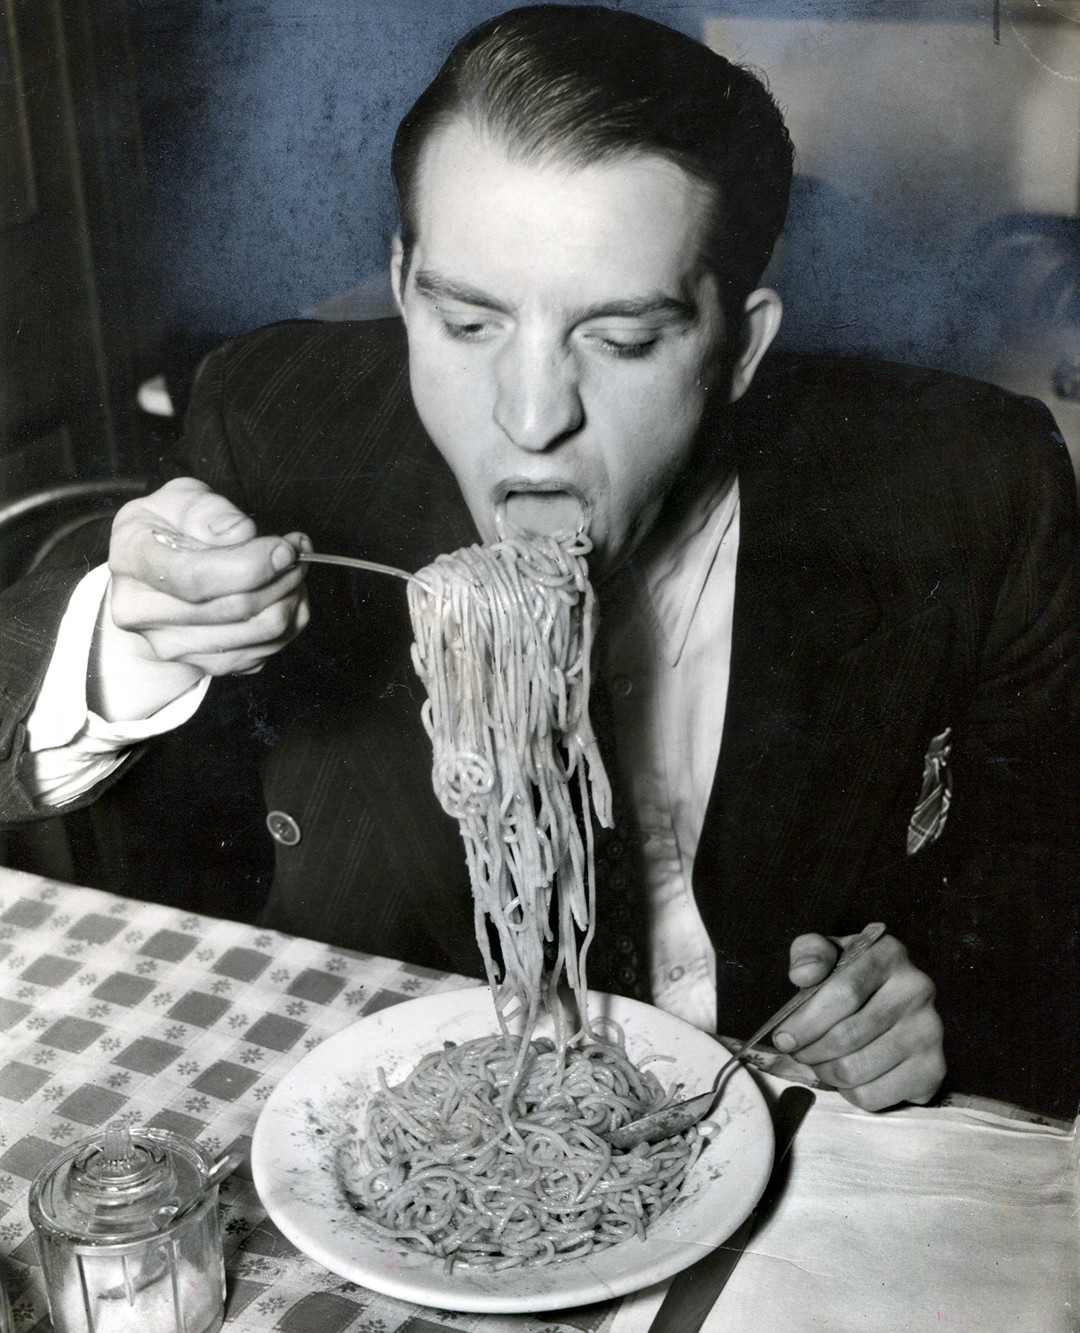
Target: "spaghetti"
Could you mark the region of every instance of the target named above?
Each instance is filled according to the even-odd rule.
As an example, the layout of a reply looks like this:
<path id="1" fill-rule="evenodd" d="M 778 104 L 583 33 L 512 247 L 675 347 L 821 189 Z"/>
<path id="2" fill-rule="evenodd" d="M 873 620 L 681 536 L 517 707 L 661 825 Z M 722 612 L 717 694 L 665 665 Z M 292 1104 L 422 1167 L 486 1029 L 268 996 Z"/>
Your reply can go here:
<path id="1" fill-rule="evenodd" d="M 409 602 L 415 639 L 412 659 L 428 695 L 421 714 L 433 744 L 433 782 L 443 808 L 459 820 L 473 892 L 476 931 L 501 1024 L 513 1000 L 526 1015 L 525 1032 L 530 1033 L 541 1005 L 552 1000 L 565 972 L 584 1016 L 585 958 L 591 938 L 595 893 L 591 809 L 604 826 L 611 827 L 611 792 L 587 714 L 595 605 L 586 565 L 587 537 L 537 536 L 443 554 L 409 584 Z M 488 922 L 497 936 L 500 958 L 496 961 L 489 943 Z M 555 958 L 545 958 L 545 945 L 554 947 Z M 557 933 L 550 921 L 555 900 Z"/>
<path id="2" fill-rule="evenodd" d="M 344 1164 L 344 1181 L 353 1205 L 408 1246 L 452 1262 L 496 1268 L 574 1259 L 632 1236 L 643 1237 L 646 1226 L 674 1200 L 699 1150 L 697 1131 L 625 1152 L 615 1150 L 599 1135 L 661 1106 L 667 1098 L 655 1076 L 639 1070 L 616 1044 L 587 1042 L 561 1053 L 550 1040 L 530 1042 L 519 1077 L 515 1075 L 519 1056 L 516 1040 L 496 1034 L 431 1053 L 395 1088 L 385 1084 L 370 1101 L 362 1148 Z"/>
<path id="3" fill-rule="evenodd" d="M 459 821 L 473 890 L 476 931 L 502 1032 L 431 1053 L 398 1085 L 390 1088 L 380 1070 L 380 1088 L 369 1100 L 363 1139 L 348 1150 L 341 1169 L 353 1205 L 403 1244 L 446 1260 L 497 1267 L 575 1258 L 636 1234 L 673 1201 L 698 1150 L 697 1131 L 625 1152 L 614 1150 L 602 1135 L 664 1105 L 668 1098 L 656 1077 L 635 1067 L 619 1041 L 602 1040 L 591 1030 L 586 1009 L 586 958 L 596 915 L 591 815 L 611 827 L 611 793 L 588 717 L 589 671 L 595 609 L 585 558 L 591 544 L 582 536 L 507 540 L 438 557 L 409 584 L 414 664 L 428 692 L 421 716 L 433 743 L 433 781 L 440 803 Z M 582 1030 L 570 1038 L 556 994 L 564 975 L 575 994 Z M 556 1040 L 531 1040 L 542 1005 L 552 1015 Z M 523 1025 L 523 1036 L 510 1035 L 511 1015 Z M 489 941 L 489 925 L 498 943 L 498 958 Z"/>

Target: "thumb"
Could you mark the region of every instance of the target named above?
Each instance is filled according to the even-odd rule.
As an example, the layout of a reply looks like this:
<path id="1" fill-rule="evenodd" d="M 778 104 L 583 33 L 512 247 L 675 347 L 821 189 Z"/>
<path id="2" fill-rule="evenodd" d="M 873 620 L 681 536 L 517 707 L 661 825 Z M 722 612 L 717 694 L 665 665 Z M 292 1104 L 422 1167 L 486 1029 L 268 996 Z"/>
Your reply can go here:
<path id="1" fill-rule="evenodd" d="M 833 968 L 838 954 L 838 949 L 827 937 L 814 933 L 800 935 L 791 944 L 789 956 L 789 978 L 794 985 L 801 988 L 813 985 L 825 979 Z"/>
<path id="2" fill-rule="evenodd" d="M 214 546 L 231 546 L 251 540 L 257 534 L 254 521 L 226 498 L 207 489 L 192 496 L 183 513 L 181 525 L 185 533 Z"/>
<path id="3" fill-rule="evenodd" d="M 130 519 L 136 526 L 158 528 L 160 542 L 179 550 L 197 550 L 207 547 L 225 547 L 242 544 L 256 536 L 256 528 L 252 519 L 224 497 L 214 492 L 204 483 L 194 478 L 182 477 L 172 479 L 150 495 L 124 507 L 117 516 L 121 526 Z"/>

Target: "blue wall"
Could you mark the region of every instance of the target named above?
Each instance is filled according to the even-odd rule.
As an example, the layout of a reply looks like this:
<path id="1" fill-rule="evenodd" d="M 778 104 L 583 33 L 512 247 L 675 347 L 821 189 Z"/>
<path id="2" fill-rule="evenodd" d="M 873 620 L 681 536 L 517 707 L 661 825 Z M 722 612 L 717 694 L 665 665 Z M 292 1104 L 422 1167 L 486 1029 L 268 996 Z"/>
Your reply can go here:
<path id="1" fill-rule="evenodd" d="M 206 345 L 265 322 L 291 316 L 385 267 L 394 224 L 394 208 L 387 163 L 393 130 L 459 35 L 509 5 L 487 0 L 262 0 L 143 0 L 134 12 L 159 290 L 159 305 L 169 329 Z M 654 0 L 626 6 L 698 36 L 703 9 Z"/>

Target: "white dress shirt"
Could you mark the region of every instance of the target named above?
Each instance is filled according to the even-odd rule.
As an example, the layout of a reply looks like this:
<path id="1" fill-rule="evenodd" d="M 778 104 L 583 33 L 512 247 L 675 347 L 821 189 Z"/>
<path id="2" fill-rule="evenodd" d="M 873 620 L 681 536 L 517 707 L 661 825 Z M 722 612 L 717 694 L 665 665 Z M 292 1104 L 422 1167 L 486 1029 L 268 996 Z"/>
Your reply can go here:
<path id="1" fill-rule="evenodd" d="M 711 1031 L 716 1027 L 715 955 L 693 899 L 691 873 L 718 759 L 726 706 L 739 527 L 739 495 L 734 473 L 702 490 L 674 528 L 646 542 L 621 577 L 606 637 L 604 668 L 609 684 L 620 764 L 643 839 L 649 909 L 650 981 L 657 1006 Z M 41 692 L 28 721 L 28 752 L 23 761 L 23 780 L 41 803 L 59 807 L 90 790 L 120 764 L 129 745 L 180 726 L 197 711 L 210 680 L 206 677 L 148 719 L 110 724 L 87 709 L 85 680 L 90 644 L 108 582 L 107 566 L 88 573 L 71 598 Z"/>
<path id="2" fill-rule="evenodd" d="M 87 670 L 94 631 L 109 584 L 108 565 L 102 565 L 89 572 L 76 586 L 62 619 L 55 648 L 35 705 L 27 720 L 27 749 L 20 771 L 23 782 L 40 803 L 59 808 L 95 787 L 121 764 L 130 746 L 178 727 L 196 713 L 211 680 L 208 675 L 146 719 L 110 723 L 88 709 L 86 694 Z"/>
<path id="3" fill-rule="evenodd" d="M 739 495 L 734 473 L 703 490 L 672 531 L 663 533 L 663 543 L 651 540 L 632 559 L 609 611 L 604 667 L 611 696 L 620 766 L 642 835 L 647 886 L 651 985 L 655 1004 L 707 1030 L 716 1030 L 716 958 L 692 892 L 692 870 L 719 755 L 727 699 L 739 523 Z"/>

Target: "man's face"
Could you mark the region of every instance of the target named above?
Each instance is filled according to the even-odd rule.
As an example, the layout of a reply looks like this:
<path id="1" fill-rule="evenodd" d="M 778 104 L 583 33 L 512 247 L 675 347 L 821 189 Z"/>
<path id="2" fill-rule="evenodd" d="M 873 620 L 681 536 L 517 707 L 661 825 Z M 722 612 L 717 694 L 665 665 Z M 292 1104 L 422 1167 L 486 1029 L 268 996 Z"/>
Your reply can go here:
<path id="1" fill-rule="evenodd" d="M 630 553 L 651 527 L 672 482 L 691 454 L 708 396 L 719 372 L 725 330 L 715 281 L 700 259 L 709 200 L 705 187 L 662 157 L 645 154 L 581 168 L 552 163 L 526 165 L 512 161 L 497 142 L 458 118 L 426 145 L 417 183 L 416 240 L 403 290 L 399 245 L 395 256 L 395 281 L 408 333 L 412 390 L 420 418 L 453 471 L 484 541 L 496 539 L 496 512 L 504 502 L 509 526 L 551 530 L 576 525 L 579 497 L 587 504 L 596 572 L 609 571 Z"/>

